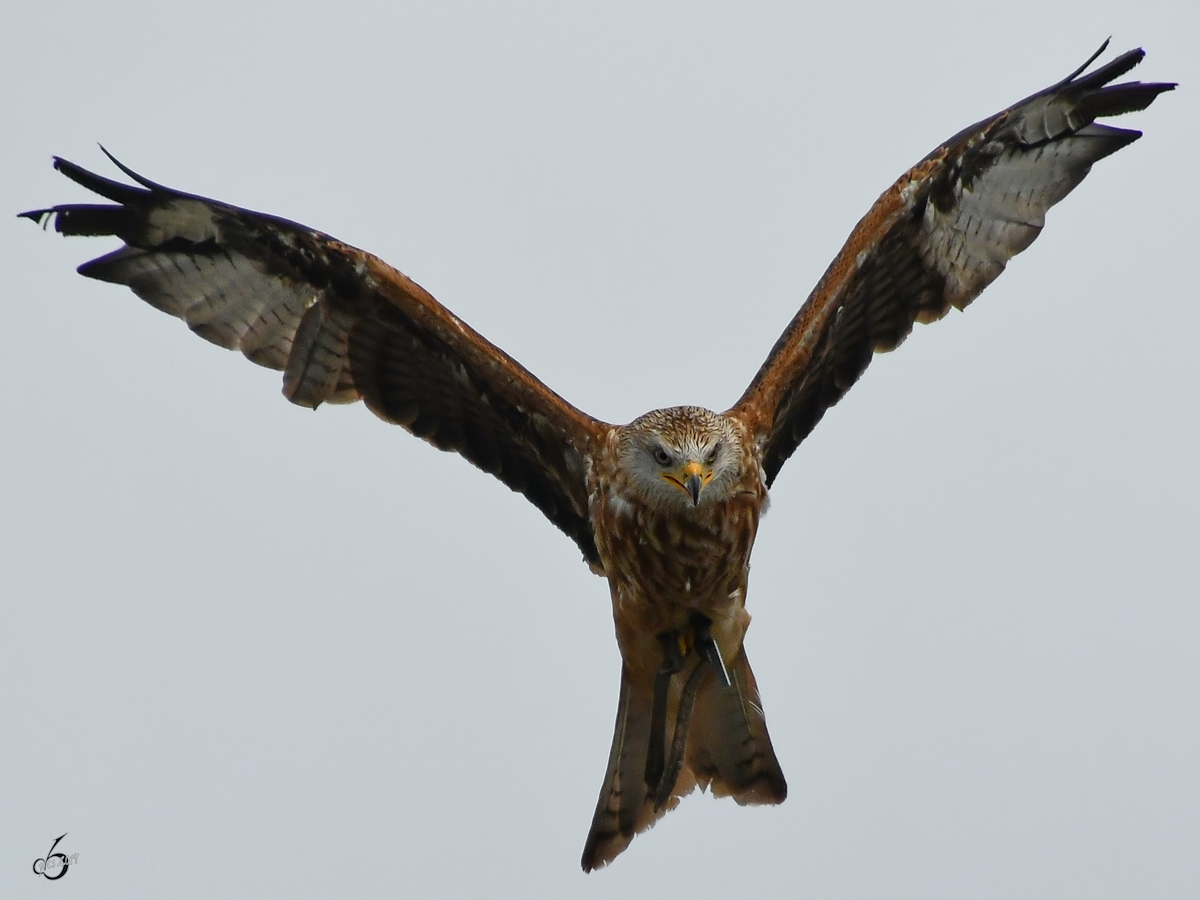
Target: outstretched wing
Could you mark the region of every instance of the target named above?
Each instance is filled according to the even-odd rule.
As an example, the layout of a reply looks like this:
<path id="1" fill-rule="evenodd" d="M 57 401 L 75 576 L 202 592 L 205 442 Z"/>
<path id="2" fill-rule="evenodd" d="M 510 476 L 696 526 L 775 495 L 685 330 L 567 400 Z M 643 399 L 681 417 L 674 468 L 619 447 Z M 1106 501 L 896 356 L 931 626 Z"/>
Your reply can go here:
<path id="1" fill-rule="evenodd" d="M 126 246 L 79 267 L 81 275 L 126 285 L 150 304 L 185 321 L 194 332 L 219 346 L 240 350 L 255 363 L 282 371 L 285 397 L 306 407 L 363 400 L 375 414 L 444 450 L 456 452 L 522 494 L 579 545 L 587 562 L 599 562 L 588 514 L 584 466 L 592 441 L 607 428 L 564 401 L 515 361 L 454 316 L 416 283 L 375 257 L 299 224 L 169 189 L 142 178 L 112 159 L 140 188 L 109 180 L 58 158 L 54 166 L 75 181 L 118 205 L 68 204 L 21 214 L 40 223 L 52 218 L 57 231 L 69 235 L 116 235 Z"/>
<path id="2" fill-rule="evenodd" d="M 1082 74 L 1107 46 L 1107 41 L 1094 56 L 1064 80 L 959 133 L 932 152 L 887 190 L 858 224 L 730 414 L 743 418 L 761 442 L 767 485 L 823 415 L 858 379 L 875 353 L 896 348 L 916 323 L 937 321 L 952 307 L 962 309 L 1002 272 L 1009 260 L 1030 245 L 1042 228 L 1046 211 L 1070 192 L 1089 172 L 1092 164 L 1139 138 L 1142 133 L 1094 123 L 1094 119 L 1143 109 L 1174 84 L 1139 83 L 1108 84 L 1137 65 L 1145 54 L 1139 49 L 1128 52 L 1091 74 Z"/>

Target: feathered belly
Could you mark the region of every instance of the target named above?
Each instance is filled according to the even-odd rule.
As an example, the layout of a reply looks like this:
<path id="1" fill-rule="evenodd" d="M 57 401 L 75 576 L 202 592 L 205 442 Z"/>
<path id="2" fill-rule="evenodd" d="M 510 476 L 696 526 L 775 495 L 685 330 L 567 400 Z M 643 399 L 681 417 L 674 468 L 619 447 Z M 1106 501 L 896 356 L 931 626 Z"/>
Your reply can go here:
<path id="1" fill-rule="evenodd" d="M 743 606 L 750 555 L 757 527 L 758 509 L 749 498 L 669 516 L 646 509 L 630 509 L 627 515 L 614 518 L 607 529 L 598 529 L 597 542 L 612 587 L 615 616 L 628 624 L 652 634 L 685 626 L 693 613 L 699 612 L 716 621 L 727 617 L 730 608 Z"/>

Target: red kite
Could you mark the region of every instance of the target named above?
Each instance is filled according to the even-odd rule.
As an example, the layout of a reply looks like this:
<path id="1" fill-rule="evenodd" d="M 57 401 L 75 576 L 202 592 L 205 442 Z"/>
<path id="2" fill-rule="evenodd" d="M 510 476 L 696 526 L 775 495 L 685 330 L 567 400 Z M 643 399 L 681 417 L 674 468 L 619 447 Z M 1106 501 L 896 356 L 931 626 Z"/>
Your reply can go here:
<path id="1" fill-rule="evenodd" d="M 898 347 L 917 322 L 931 322 L 970 303 L 1040 233 L 1046 211 L 1082 181 L 1094 163 L 1137 139 L 1141 133 L 1094 123 L 1096 119 L 1144 109 L 1172 83 L 1112 83 L 1140 62 L 1144 53 L 1134 49 L 1090 74 L 1083 74 L 1104 48 L 1065 79 L 944 142 L 885 191 L 856 227 L 735 406 L 721 414 L 694 406 L 655 410 L 624 426 L 603 423 L 578 410 L 395 269 L 369 254 L 303 225 L 159 186 L 112 160 L 138 187 L 113 181 L 56 158 L 56 169 L 114 204 L 68 204 L 21 214 L 70 235 L 116 235 L 126 246 L 79 267 L 81 275 L 127 285 L 150 305 L 183 319 L 196 334 L 283 373 L 284 396 L 301 407 L 363 400 L 373 413 L 446 451 L 454 451 L 526 497 L 577 544 L 590 568 L 609 582 L 622 667 L 619 706 L 609 763 L 581 863 L 586 871 L 604 865 L 697 785 L 742 804 L 781 803 L 787 794 L 743 644 L 750 617 L 745 608 L 749 561 L 769 487 L 802 440 L 863 373 L 874 353 Z"/>

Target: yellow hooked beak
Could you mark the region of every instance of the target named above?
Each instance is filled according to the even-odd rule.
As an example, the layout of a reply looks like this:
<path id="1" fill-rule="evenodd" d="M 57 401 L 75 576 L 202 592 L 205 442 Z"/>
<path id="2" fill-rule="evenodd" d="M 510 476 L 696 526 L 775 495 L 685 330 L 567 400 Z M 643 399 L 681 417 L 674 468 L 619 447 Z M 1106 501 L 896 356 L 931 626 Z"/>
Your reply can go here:
<path id="1" fill-rule="evenodd" d="M 690 461 L 682 467 L 672 472 L 663 472 L 662 477 L 677 487 L 690 497 L 694 506 L 698 505 L 700 494 L 714 476 L 712 469 L 696 461 Z"/>

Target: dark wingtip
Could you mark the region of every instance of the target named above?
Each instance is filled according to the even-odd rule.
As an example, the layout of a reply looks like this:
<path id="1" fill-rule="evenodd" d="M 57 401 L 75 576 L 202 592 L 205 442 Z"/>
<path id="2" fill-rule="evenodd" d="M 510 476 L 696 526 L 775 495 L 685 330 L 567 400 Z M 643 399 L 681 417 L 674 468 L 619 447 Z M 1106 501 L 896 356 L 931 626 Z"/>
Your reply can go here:
<path id="1" fill-rule="evenodd" d="M 1112 39 L 1111 35 L 1104 40 L 1100 46 L 1086 61 L 1060 82 L 1060 84 L 1066 84 L 1072 81 L 1085 71 L 1093 62 L 1103 54 L 1108 47 Z"/>
<path id="2" fill-rule="evenodd" d="M 54 168 L 73 181 L 90 190 L 110 200 L 124 204 L 131 203 L 148 196 L 148 191 L 98 175 L 57 155 L 54 159 Z"/>
<path id="3" fill-rule="evenodd" d="M 17 218 L 26 218 L 45 228 L 49 217 L 53 213 L 53 209 L 42 209 L 23 212 L 17 214 Z"/>
<path id="4" fill-rule="evenodd" d="M 1147 109 L 1159 95 L 1175 89 L 1176 83 L 1152 83 L 1130 82 L 1125 84 L 1111 85 L 1084 97 L 1080 102 L 1080 108 L 1093 117 L 1115 116 Z"/>
<path id="5" fill-rule="evenodd" d="M 168 188 L 140 175 L 121 162 L 101 144 L 97 144 L 101 150 L 111 162 L 125 174 L 139 184 L 151 190 L 170 191 Z"/>
<path id="6" fill-rule="evenodd" d="M 59 210 L 53 207 L 21 212 L 17 214 L 17 218 L 25 218 L 34 222 L 45 230 L 49 223 L 53 220 L 53 215 Z M 61 170 L 62 165 L 65 161 L 61 157 L 52 156 L 52 164 L 55 170 Z"/>
<path id="7" fill-rule="evenodd" d="M 1082 76 L 1082 72 L 1096 59 L 1097 53 L 1086 64 L 1064 83 L 1084 90 L 1102 87 L 1128 72 L 1141 63 L 1145 56 L 1145 51 L 1141 48 L 1134 48 L 1120 55 L 1095 71 Z"/>

